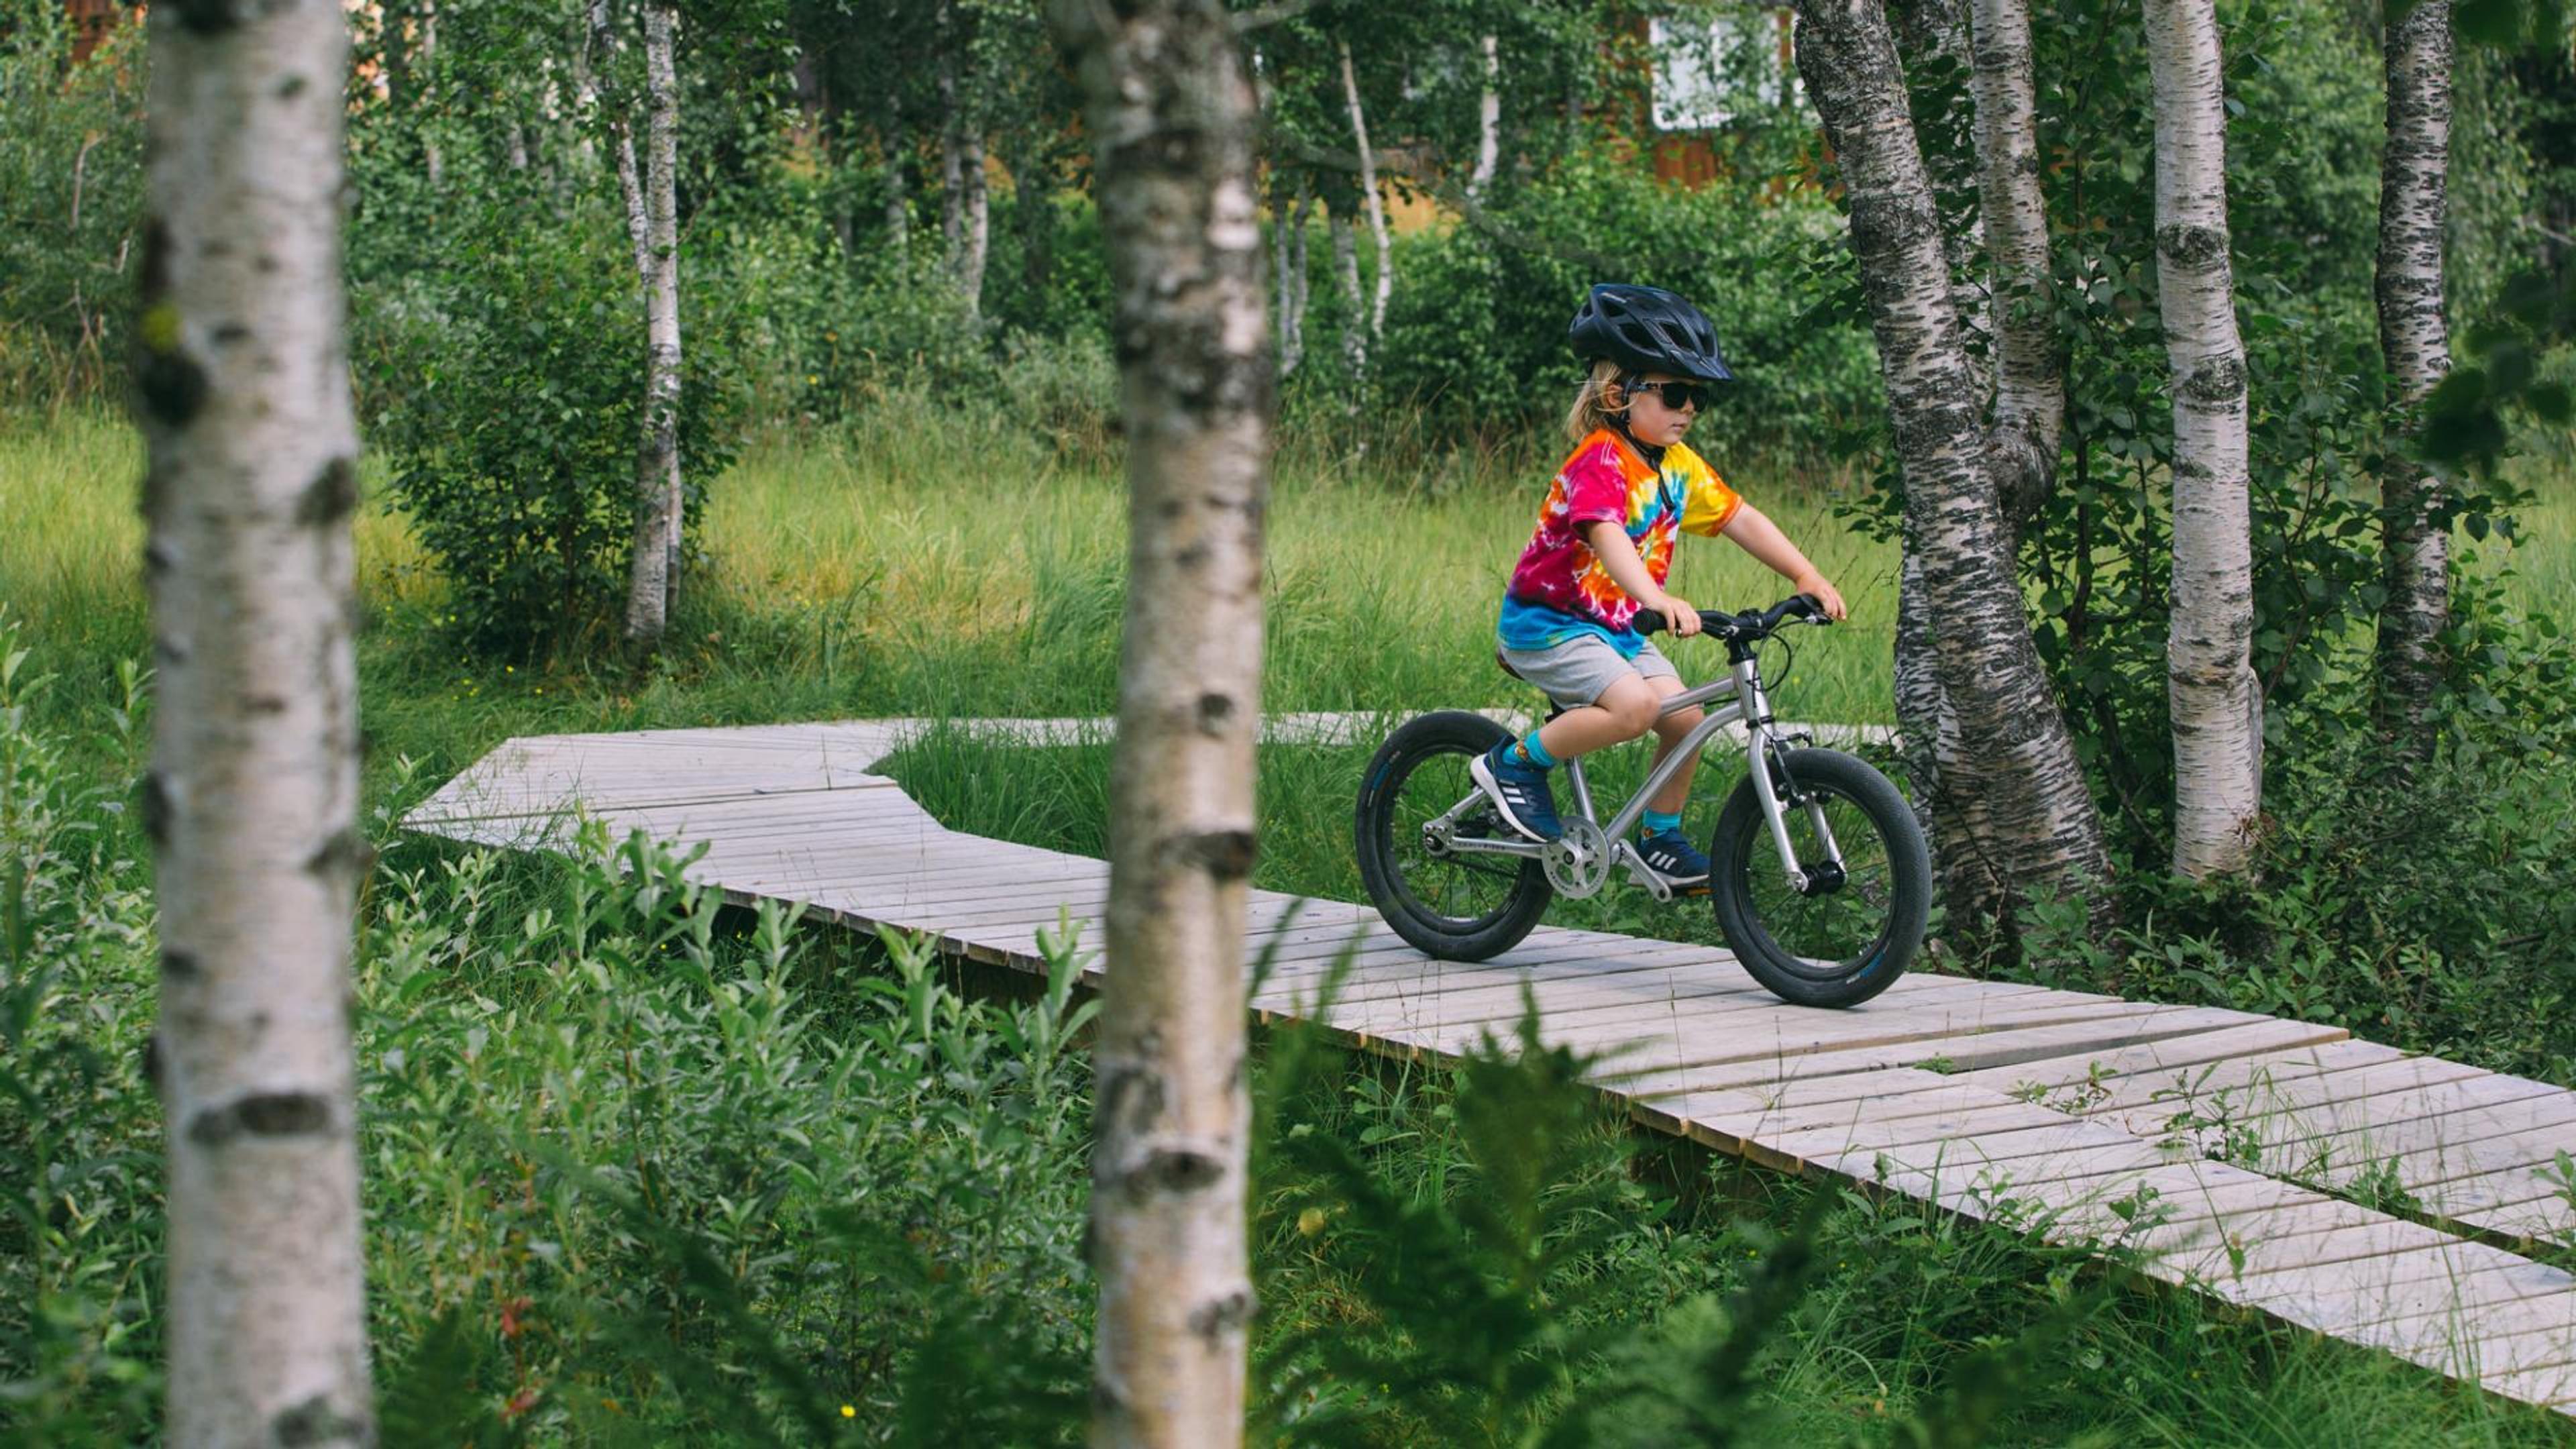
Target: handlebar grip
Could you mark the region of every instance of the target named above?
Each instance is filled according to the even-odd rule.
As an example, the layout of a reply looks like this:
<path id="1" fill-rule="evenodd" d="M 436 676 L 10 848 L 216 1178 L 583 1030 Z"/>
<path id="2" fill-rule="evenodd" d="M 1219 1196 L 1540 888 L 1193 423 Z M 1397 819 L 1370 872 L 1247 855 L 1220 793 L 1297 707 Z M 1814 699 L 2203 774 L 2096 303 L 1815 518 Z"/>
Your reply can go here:
<path id="1" fill-rule="evenodd" d="M 1640 635 L 1650 635 L 1664 631 L 1667 627 L 1667 622 L 1659 611 L 1651 610 L 1641 610 L 1631 617 L 1631 628 Z"/>

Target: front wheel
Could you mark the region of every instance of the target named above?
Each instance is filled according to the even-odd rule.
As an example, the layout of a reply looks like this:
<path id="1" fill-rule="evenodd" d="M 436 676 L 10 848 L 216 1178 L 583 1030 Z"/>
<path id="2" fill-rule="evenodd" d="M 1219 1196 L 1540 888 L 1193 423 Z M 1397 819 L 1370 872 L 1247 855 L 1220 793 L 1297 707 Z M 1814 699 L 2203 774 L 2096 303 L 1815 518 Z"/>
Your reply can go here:
<path id="1" fill-rule="evenodd" d="M 1541 862 L 1534 856 L 1448 850 L 1436 846 L 1425 826 L 1448 815 L 1452 839 L 1517 839 L 1469 776 L 1469 763 L 1510 736 L 1499 724 L 1470 712 L 1439 712 L 1418 717 L 1398 729 L 1377 752 L 1364 774 L 1355 820 L 1357 859 L 1369 895 L 1384 919 L 1404 940 L 1435 958 L 1466 961 L 1485 960 L 1519 943 L 1536 926 L 1552 895 Z"/>
<path id="2" fill-rule="evenodd" d="M 1750 776 L 1739 784 L 1723 809 L 1711 848 L 1711 892 L 1719 928 L 1741 964 L 1767 989 L 1793 1004 L 1845 1008 L 1873 998 L 1900 977 L 1924 938 L 1932 892 L 1929 852 L 1914 814 L 1897 788 L 1867 762 L 1836 750 L 1804 749 L 1775 753 L 1770 764 L 1792 845 L 1810 881 L 1804 890 L 1792 886 Z M 1841 855 L 1839 879 L 1832 868 L 1828 837 Z"/>

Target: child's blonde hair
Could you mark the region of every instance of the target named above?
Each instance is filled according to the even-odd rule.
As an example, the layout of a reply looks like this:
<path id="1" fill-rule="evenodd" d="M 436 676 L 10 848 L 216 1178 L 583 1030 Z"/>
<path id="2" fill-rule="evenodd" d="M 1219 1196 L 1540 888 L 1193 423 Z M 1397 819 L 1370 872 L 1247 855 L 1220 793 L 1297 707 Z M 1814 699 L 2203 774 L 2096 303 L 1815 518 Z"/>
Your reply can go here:
<path id="1" fill-rule="evenodd" d="M 1606 389 L 1622 380 L 1623 370 L 1614 360 L 1603 358 L 1594 361 L 1568 414 L 1565 425 L 1569 440 L 1578 443 L 1595 432 L 1614 425 L 1626 404 L 1615 410 L 1606 404 Z"/>

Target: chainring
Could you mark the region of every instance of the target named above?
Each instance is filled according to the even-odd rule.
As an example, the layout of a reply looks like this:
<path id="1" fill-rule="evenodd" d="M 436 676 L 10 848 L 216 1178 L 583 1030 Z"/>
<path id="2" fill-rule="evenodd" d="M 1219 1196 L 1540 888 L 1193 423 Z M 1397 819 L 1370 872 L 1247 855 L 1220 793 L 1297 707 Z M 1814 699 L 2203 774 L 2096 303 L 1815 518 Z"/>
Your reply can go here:
<path id="1" fill-rule="evenodd" d="M 1614 864 L 1610 842 L 1598 823 L 1580 817 L 1561 819 L 1562 835 L 1546 845 L 1541 859 L 1548 882 L 1560 896 L 1573 899 L 1587 898 L 1604 889 Z"/>

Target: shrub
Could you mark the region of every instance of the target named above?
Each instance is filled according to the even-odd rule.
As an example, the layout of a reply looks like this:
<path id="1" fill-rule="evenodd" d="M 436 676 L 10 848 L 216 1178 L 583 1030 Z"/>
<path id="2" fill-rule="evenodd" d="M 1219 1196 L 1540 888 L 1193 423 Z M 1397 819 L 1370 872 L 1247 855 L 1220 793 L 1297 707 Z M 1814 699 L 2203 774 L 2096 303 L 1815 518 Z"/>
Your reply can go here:
<path id="1" fill-rule="evenodd" d="M 452 621 L 471 648 L 526 658 L 601 637 L 611 626 L 623 599 L 631 550 L 645 373 L 642 322 L 631 253 L 617 222 L 598 208 L 580 209 L 559 228 L 518 229 L 509 211 L 496 207 L 454 239 L 442 276 L 369 292 L 361 301 L 361 352 L 385 403 L 374 438 L 392 457 L 394 495 L 448 579 Z M 684 378 L 679 422 L 687 521 L 694 524 L 704 487 L 729 461 L 738 402 L 725 317 L 689 290 L 684 269 Z"/>
<path id="2" fill-rule="evenodd" d="M 1737 379 L 1695 431 L 1694 443 L 1724 466 L 1726 449 L 1753 445 L 1813 447 L 1837 428 L 1875 417 L 1879 397 L 1871 339 L 1859 313 L 1810 316 L 1801 280 L 1817 248 L 1840 245 L 1841 218 L 1821 195 L 1795 186 L 1774 197 L 1759 181 L 1725 178 L 1695 191 L 1659 183 L 1636 159 L 1592 151 L 1496 204 L 1496 218 L 1519 236 L 1565 240 L 1552 245 L 1513 245 L 1468 225 L 1406 238 L 1397 251 L 1398 278 L 1376 379 L 1384 397 L 1416 402 L 1446 426 L 1490 433 L 1519 425 L 1552 429 L 1572 394 L 1579 372 L 1565 345 L 1566 327 L 1592 281 L 1623 280 L 1667 287 L 1690 297 L 1707 312 Z M 1310 335 L 1309 360 L 1335 356 L 1333 346 Z"/>
<path id="3" fill-rule="evenodd" d="M 90 63 L 71 64 L 72 21 L 60 5 L 0 0 L 0 170 L 0 314 L 0 399 L 45 401 L 101 394 L 120 378 L 140 259 L 137 238 L 143 195 L 142 97 L 146 59 L 139 25 L 118 24 Z"/>

